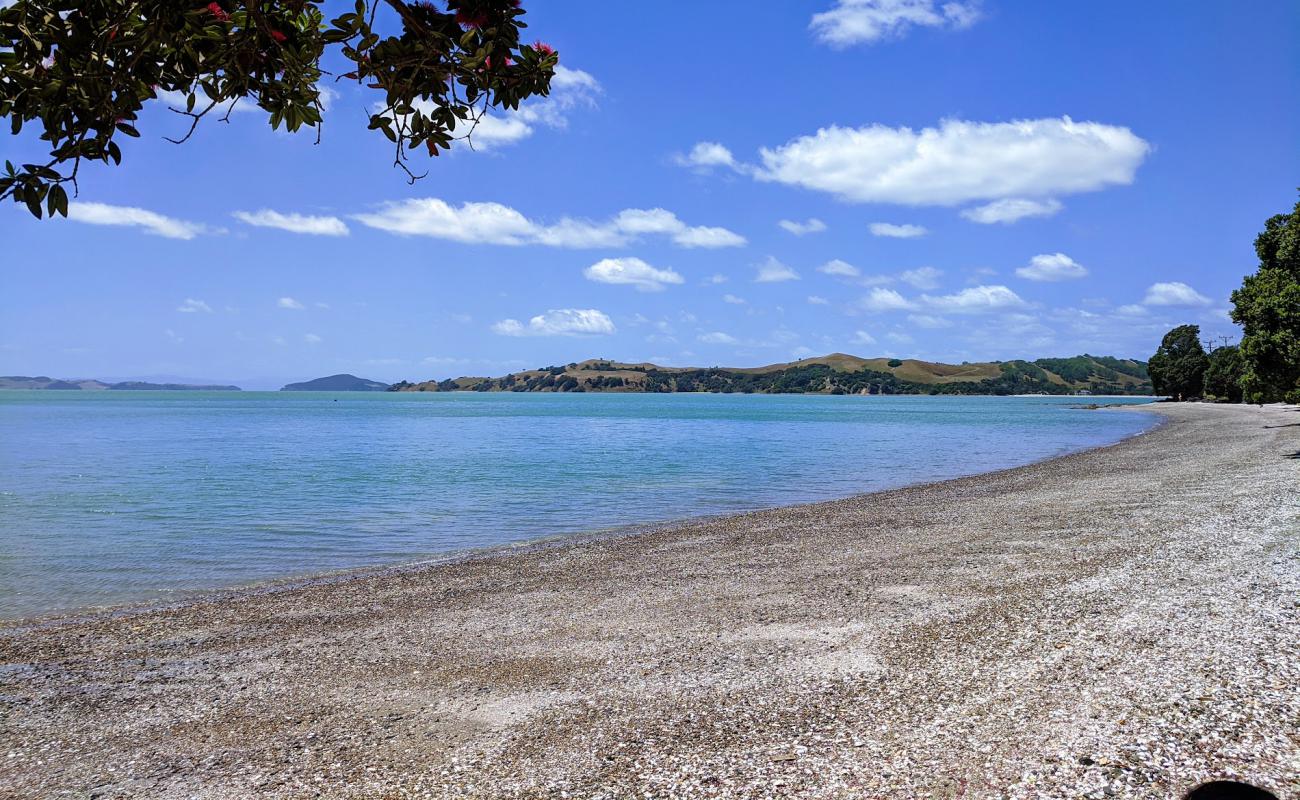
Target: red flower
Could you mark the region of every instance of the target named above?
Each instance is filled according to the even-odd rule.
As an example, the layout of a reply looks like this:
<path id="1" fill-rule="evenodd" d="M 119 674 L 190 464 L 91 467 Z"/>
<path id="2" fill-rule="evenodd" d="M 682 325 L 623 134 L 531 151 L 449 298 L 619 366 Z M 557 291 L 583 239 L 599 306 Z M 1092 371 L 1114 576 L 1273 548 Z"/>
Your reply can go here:
<path id="1" fill-rule="evenodd" d="M 285 34 L 277 30 L 272 30 L 271 35 L 274 40 L 281 43 L 284 42 L 287 38 Z"/>
<path id="2" fill-rule="evenodd" d="M 494 64 L 493 57 L 489 55 L 485 60 L 485 67 L 490 70 L 497 66 L 501 66 L 500 62 Z M 508 55 L 504 59 L 504 66 L 508 67 L 513 64 L 513 60 Z"/>
<path id="3" fill-rule="evenodd" d="M 210 2 L 207 6 L 208 11 L 220 21 L 229 21 L 229 14 L 216 2 Z"/>
<path id="4" fill-rule="evenodd" d="M 534 50 L 540 53 L 544 57 L 546 57 L 554 54 L 555 52 L 554 48 L 548 44 L 537 40 L 533 45 Z"/>
<path id="5" fill-rule="evenodd" d="M 488 21 L 486 13 L 481 11 L 472 13 L 462 10 L 457 10 L 455 17 L 455 21 L 464 27 L 470 29 L 475 29 L 483 27 Z"/>

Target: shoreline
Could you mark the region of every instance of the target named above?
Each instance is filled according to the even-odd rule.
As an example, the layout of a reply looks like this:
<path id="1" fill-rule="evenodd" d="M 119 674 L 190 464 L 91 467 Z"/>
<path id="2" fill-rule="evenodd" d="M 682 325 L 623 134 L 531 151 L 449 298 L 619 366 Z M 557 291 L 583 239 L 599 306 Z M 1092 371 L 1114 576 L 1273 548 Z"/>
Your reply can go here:
<path id="1" fill-rule="evenodd" d="M 489 556 L 192 602 L 179 606 L 0 630 L 0 795 L 45 796 L 77 791 L 103 797 L 449 797 L 799 796 L 1062 797 L 1175 796 L 1201 780 L 1237 776 L 1285 796 L 1299 790 L 1300 660 L 1300 409 L 1170 405 L 1140 407 L 1168 421 L 1120 442 L 1000 471 L 823 502 L 671 523 L 640 534 L 497 552 Z"/>
<path id="2" fill-rule="evenodd" d="M 1145 412 L 1157 417 L 1152 426 L 1112 441 L 1044 457 L 1018 465 L 831 498 L 744 510 L 652 521 L 540 536 L 511 543 L 452 550 L 444 554 L 367 566 L 356 566 L 300 575 L 290 575 L 251 582 L 185 590 L 175 599 L 114 603 L 65 609 L 18 617 L 0 617 L 0 634 L 42 627 L 91 622 L 100 618 L 111 618 L 183 609 L 190 606 L 234 601 L 263 594 L 303 589 L 324 584 L 410 573 L 474 560 L 498 558 L 545 548 L 574 546 L 654 533 L 669 533 L 683 526 L 720 521 L 749 514 L 787 509 L 804 508 L 865 498 L 883 493 L 944 484 L 949 482 L 1000 474 L 1119 445 L 1134 438 L 1153 433 L 1169 421 L 1151 408 L 1153 403 L 1122 403 L 1095 407 L 1077 406 L 1078 410 Z M 1123 395 L 1097 397 L 1128 397 Z"/>

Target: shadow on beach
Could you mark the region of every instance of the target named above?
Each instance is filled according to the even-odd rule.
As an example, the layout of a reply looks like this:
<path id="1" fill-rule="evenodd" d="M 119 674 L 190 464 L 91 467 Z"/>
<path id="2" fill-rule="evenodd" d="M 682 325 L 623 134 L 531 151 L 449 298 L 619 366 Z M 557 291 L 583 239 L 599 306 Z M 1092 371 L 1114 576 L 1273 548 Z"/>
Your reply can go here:
<path id="1" fill-rule="evenodd" d="M 1184 800 L 1278 800 L 1276 795 L 1270 792 L 1251 785 L 1235 781 L 1222 780 L 1205 783 L 1195 788 L 1184 796 Z"/>

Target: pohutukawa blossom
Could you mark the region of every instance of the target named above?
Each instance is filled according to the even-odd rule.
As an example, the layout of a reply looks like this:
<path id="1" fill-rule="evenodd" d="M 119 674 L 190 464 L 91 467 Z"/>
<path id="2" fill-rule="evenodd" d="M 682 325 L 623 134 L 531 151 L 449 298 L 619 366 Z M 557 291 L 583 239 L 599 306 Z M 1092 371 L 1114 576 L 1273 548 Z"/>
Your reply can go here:
<path id="1" fill-rule="evenodd" d="M 480 12 L 471 13 L 463 10 L 458 10 L 455 15 L 455 21 L 462 26 L 468 29 L 477 29 L 482 27 L 488 22 L 486 13 Z"/>
<path id="2" fill-rule="evenodd" d="M 211 2 L 206 6 L 209 12 L 220 21 L 228 21 L 230 17 L 228 13 L 216 2 Z"/>
<path id="3" fill-rule="evenodd" d="M 287 38 L 285 34 L 277 30 L 272 30 L 271 35 L 274 40 L 278 42 L 284 42 Z"/>
<path id="4" fill-rule="evenodd" d="M 533 45 L 534 50 L 542 54 L 543 57 L 553 55 L 555 52 L 554 48 L 548 44 L 537 40 Z"/>

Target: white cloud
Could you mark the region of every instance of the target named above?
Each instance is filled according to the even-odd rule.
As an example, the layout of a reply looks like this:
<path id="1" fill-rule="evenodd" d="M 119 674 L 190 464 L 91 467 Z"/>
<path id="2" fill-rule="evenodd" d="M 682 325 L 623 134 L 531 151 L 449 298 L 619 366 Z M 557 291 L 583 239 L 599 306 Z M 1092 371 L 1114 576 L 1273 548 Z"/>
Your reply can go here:
<path id="1" fill-rule="evenodd" d="M 757 266 L 757 272 L 755 282 L 763 283 L 780 282 L 800 279 L 797 272 L 774 257 L 770 256 Z"/>
<path id="2" fill-rule="evenodd" d="M 955 313 L 977 313 L 1025 307 L 1026 302 L 1008 287 L 999 285 L 987 286 L 982 285 L 965 289 L 950 295 L 936 296 L 922 295 L 922 301 L 929 307 L 936 310 Z"/>
<path id="3" fill-rule="evenodd" d="M 215 115 L 219 114 L 224 115 L 228 110 L 234 113 L 265 113 L 254 101 L 248 98 L 242 98 L 236 102 L 232 101 L 224 101 L 211 112 Z M 178 90 L 170 91 L 157 91 L 156 97 L 170 107 L 179 111 L 186 111 L 188 94 Z M 212 101 L 201 89 L 197 89 L 194 113 L 200 112 Z M 327 105 L 323 97 L 321 105 Z"/>
<path id="4" fill-rule="evenodd" d="M 1147 305 L 1160 306 L 1206 306 L 1212 302 L 1209 298 L 1201 294 L 1185 283 L 1179 282 L 1158 282 L 1149 287 L 1144 298 L 1143 303 Z"/>
<path id="5" fill-rule="evenodd" d="M 1053 216 L 1063 208 L 1061 203 L 1055 199 L 1035 200 L 1020 198 L 1006 198 L 983 205 L 963 210 L 960 215 L 969 220 L 983 224 L 1011 224 L 1023 218 Z"/>
<path id="6" fill-rule="evenodd" d="M 918 289 L 929 290 L 937 288 L 939 284 L 939 277 L 943 274 L 941 270 L 927 266 L 901 272 L 898 277 L 904 282 Z"/>
<path id="7" fill-rule="evenodd" d="M 278 299 L 277 304 L 279 308 L 291 310 L 302 310 L 305 308 L 303 304 L 294 298 L 286 296 Z"/>
<path id="8" fill-rule="evenodd" d="M 142 227 L 146 233 L 174 239 L 189 240 L 207 231 L 204 225 L 168 217 L 141 208 L 110 205 L 92 202 L 75 202 L 70 205 L 68 211 L 68 219 L 78 222 L 98 225 Z"/>
<path id="9" fill-rule="evenodd" d="M 747 302 L 745 299 L 729 293 L 723 295 L 722 299 L 726 303 L 734 305 L 743 305 Z"/>
<path id="10" fill-rule="evenodd" d="M 698 338 L 700 342 L 708 344 L 736 344 L 738 340 L 734 337 L 723 332 L 717 331 L 701 334 Z"/>
<path id="11" fill-rule="evenodd" d="M 856 277 L 861 274 L 860 270 L 856 267 L 840 259 L 834 259 L 817 268 L 819 272 L 830 275 L 842 277 Z"/>
<path id="12" fill-rule="evenodd" d="M 724 228 L 702 226 L 692 227 L 685 224 L 671 212 L 661 208 L 648 209 L 626 209 L 615 217 L 612 227 L 620 233 L 633 235 L 646 234 L 660 234 L 669 236 L 674 242 L 684 247 L 700 247 L 711 248 L 737 246 L 747 243 L 744 238 Z"/>
<path id="13" fill-rule="evenodd" d="M 810 218 L 805 222 L 801 222 L 783 219 L 778 222 L 779 227 L 796 236 L 803 236 L 812 233 L 824 232 L 827 228 L 826 224 L 819 219 L 815 218 Z"/>
<path id="14" fill-rule="evenodd" d="M 879 312 L 902 310 L 910 310 L 916 308 L 915 303 L 908 300 L 894 290 L 881 287 L 876 287 L 860 301 L 861 307 L 868 311 Z"/>
<path id="15" fill-rule="evenodd" d="M 601 283 L 620 285 L 631 285 L 641 291 L 660 291 L 670 284 L 682 284 L 685 280 L 680 274 L 670 269 L 662 269 L 656 268 L 639 258 L 607 258 L 599 261 L 584 270 L 584 274 L 588 280 Z"/>
<path id="16" fill-rule="evenodd" d="M 878 222 L 869 224 L 870 233 L 878 237 L 901 238 L 914 238 L 924 236 L 929 232 L 923 226 L 912 224 L 895 224 Z"/>
<path id="17" fill-rule="evenodd" d="M 902 37 L 911 27 L 965 29 L 980 19 L 979 4 L 971 0 L 966 2 L 931 0 L 837 0 L 833 9 L 813 15 L 809 26 L 818 40 L 835 48 L 842 48 L 857 44 L 872 44 L 886 39 Z"/>
<path id="18" fill-rule="evenodd" d="M 306 333 L 303 337 L 304 342 L 311 344 L 317 344 L 323 341 L 322 337 L 313 333 Z"/>
<path id="19" fill-rule="evenodd" d="M 273 228 L 301 234 L 333 236 L 346 236 L 349 232 L 347 226 L 342 220 L 333 216 L 311 216 L 294 213 L 284 214 L 270 209 L 263 209 L 255 212 L 237 211 L 231 215 L 252 226 Z"/>
<path id="20" fill-rule="evenodd" d="M 724 228 L 688 225 L 665 209 L 625 209 L 609 221 L 598 223 L 566 217 L 549 226 L 530 219 L 515 209 L 496 202 L 464 202 L 458 208 L 436 197 L 384 203 L 378 211 L 353 216 L 362 224 L 399 235 L 419 235 L 471 244 L 522 245 L 533 244 L 572 248 L 613 247 L 626 245 L 644 235 L 664 235 L 680 246 L 712 248 L 739 246 L 746 243 L 745 238 Z"/>
<path id="21" fill-rule="evenodd" d="M 688 154 L 684 156 L 679 155 L 676 159 L 677 164 L 708 169 L 719 166 L 735 167 L 735 159 L 730 150 L 721 144 L 714 142 L 703 141 L 696 144 Z"/>
<path id="22" fill-rule="evenodd" d="M 1054 254 L 1042 254 L 1034 256 L 1031 260 L 1029 265 L 1016 269 L 1016 275 L 1031 281 L 1049 282 L 1083 278 L 1088 275 L 1088 270 L 1067 255 L 1059 252 Z"/>
<path id="23" fill-rule="evenodd" d="M 864 330 L 856 330 L 850 342 L 857 344 L 863 344 L 870 345 L 875 344 L 877 340 Z"/>
<path id="24" fill-rule="evenodd" d="M 910 314 L 907 319 L 912 324 L 920 328 L 929 329 L 941 329 L 951 327 L 952 323 L 944 318 L 936 316 L 923 314 Z"/>
<path id="25" fill-rule="evenodd" d="M 715 273 L 704 281 L 706 285 L 717 285 L 725 283 L 729 280 L 727 276 Z"/>
<path id="26" fill-rule="evenodd" d="M 829 305 L 830 301 L 825 297 L 814 295 L 809 295 L 807 298 L 807 303 L 815 305 Z"/>
<path id="27" fill-rule="evenodd" d="M 687 227 L 672 236 L 674 242 L 680 246 L 688 248 L 716 248 L 742 246 L 747 242 L 745 238 L 727 229 L 719 227 L 695 226 L 697 227 Z"/>
<path id="28" fill-rule="evenodd" d="M 561 130 L 568 126 L 569 113 L 578 106 L 595 107 L 596 98 L 601 92 L 600 84 L 590 73 L 557 65 L 549 96 L 524 102 L 518 109 L 492 113 L 481 116 L 476 124 L 462 123 L 452 135 L 459 136 L 469 135 L 460 145 L 477 150 L 492 150 L 517 143 L 531 136 L 540 127 Z M 427 114 L 434 110 L 434 105 L 418 100 L 416 106 Z M 374 110 L 381 111 L 384 107 L 381 102 Z"/>
<path id="29" fill-rule="evenodd" d="M 951 205 L 973 201 L 1046 196 L 1099 190 L 1107 186 L 1129 184 L 1151 147 L 1127 128 L 1061 117 L 996 123 L 944 120 L 936 127 L 917 130 L 876 125 L 853 128 L 830 126 L 777 147 L 760 149 L 762 166 L 752 171 L 757 179 L 825 191 L 848 201 L 924 205 Z"/>
<path id="30" fill-rule="evenodd" d="M 593 335 L 604 335 L 616 333 L 616 329 L 611 319 L 604 313 L 595 309 L 552 309 L 533 317 L 525 324 L 513 319 L 506 319 L 492 325 L 493 331 L 501 335 L 516 336 Z"/>
<path id="31" fill-rule="evenodd" d="M 183 313 L 212 313 L 211 307 L 204 301 L 191 298 L 186 298 L 180 306 L 176 310 Z"/>
<path id="32" fill-rule="evenodd" d="M 532 135 L 535 129 L 519 116 L 497 116 L 488 114 L 481 117 L 473 127 L 466 141 L 476 150 L 491 150 L 520 141 Z M 420 109 L 427 112 L 433 109 L 430 107 Z"/>
<path id="33" fill-rule="evenodd" d="M 1141 316 L 1147 314 L 1148 310 L 1143 306 L 1139 304 L 1128 304 L 1120 306 L 1116 309 L 1116 313 L 1125 316 Z"/>

